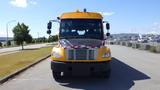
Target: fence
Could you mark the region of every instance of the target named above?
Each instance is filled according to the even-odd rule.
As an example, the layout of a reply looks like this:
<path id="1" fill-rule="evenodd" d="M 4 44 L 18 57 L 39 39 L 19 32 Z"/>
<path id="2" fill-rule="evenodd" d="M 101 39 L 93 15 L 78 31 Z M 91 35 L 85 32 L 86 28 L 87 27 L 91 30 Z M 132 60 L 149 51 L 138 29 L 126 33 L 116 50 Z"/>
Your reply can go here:
<path id="1" fill-rule="evenodd" d="M 160 53 L 160 44 L 158 43 L 152 42 L 154 43 L 141 43 L 137 42 L 125 41 L 106 41 L 106 44 L 116 45 L 120 45 L 130 47 L 135 49 L 146 50 L 157 53 Z"/>

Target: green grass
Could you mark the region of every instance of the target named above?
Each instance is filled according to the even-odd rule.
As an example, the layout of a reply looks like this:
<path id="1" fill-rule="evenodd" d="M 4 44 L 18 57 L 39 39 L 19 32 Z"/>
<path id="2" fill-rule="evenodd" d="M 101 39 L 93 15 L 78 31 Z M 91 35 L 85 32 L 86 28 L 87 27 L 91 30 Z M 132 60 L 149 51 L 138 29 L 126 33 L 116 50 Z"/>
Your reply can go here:
<path id="1" fill-rule="evenodd" d="M 38 60 L 39 60 L 44 57 L 50 54 L 51 52 L 52 47 L 46 47 L 44 48 L 35 49 L 29 50 L 25 50 L 15 53 L 5 55 L 1 55 L 0 58 L 0 79 L 6 76 L 7 75 L 8 75 L 26 66 L 27 65 L 28 65 Z"/>

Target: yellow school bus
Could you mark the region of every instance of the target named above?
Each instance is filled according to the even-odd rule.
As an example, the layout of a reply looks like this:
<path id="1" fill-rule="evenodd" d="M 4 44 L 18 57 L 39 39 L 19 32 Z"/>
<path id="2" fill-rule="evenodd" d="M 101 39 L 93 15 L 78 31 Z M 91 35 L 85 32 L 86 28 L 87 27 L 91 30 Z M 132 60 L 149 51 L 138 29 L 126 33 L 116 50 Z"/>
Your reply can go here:
<path id="1" fill-rule="evenodd" d="M 107 37 L 110 35 L 109 31 L 110 27 L 109 23 L 107 21 L 103 21 L 103 18 L 101 14 L 96 12 L 88 12 L 85 8 L 83 12 L 78 10 L 74 12 L 67 12 L 63 13 L 60 17 L 57 18 L 57 20 L 50 20 L 47 26 L 48 30 L 47 32 L 51 32 L 52 24 L 52 22 L 58 22 L 60 26 L 59 31 L 59 33 L 58 38 L 59 36 L 58 45 L 54 47 L 53 48 L 51 54 L 51 68 L 53 76 L 56 80 L 66 76 L 89 76 L 87 75 L 109 78 L 111 70 L 110 66 L 111 54 L 110 49 L 105 45 L 106 35 Z M 105 35 L 103 25 L 107 25 L 106 26 L 107 33 Z"/>

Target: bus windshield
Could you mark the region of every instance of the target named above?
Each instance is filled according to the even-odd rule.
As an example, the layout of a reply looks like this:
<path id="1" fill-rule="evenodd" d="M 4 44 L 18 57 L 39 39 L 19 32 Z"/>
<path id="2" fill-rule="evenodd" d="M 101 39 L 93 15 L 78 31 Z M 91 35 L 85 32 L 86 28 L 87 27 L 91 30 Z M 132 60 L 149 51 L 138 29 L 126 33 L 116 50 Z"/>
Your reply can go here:
<path id="1" fill-rule="evenodd" d="M 78 38 L 82 38 L 97 39 L 103 39 L 103 31 L 102 20 L 100 19 L 63 19 L 62 21 L 61 19 L 60 28 L 60 32 L 59 36 L 61 40 L 61 38 L 65 39 L 64 38 L 66 39 L 71 38 L 71 39 Z"/>

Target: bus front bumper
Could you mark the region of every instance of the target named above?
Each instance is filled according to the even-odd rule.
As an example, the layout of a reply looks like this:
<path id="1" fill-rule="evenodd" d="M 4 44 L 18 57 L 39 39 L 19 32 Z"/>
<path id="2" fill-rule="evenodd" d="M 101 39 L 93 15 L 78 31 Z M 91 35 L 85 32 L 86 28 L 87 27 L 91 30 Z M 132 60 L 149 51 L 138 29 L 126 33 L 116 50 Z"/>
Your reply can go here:
<path id="1" fill-rule="evenodd" d="M 105 72 L 106 71 L 110 70 L 110 61 L 98 62 L 65 62 L 51 61 L 51 67 L 52 71 L 57 72 L 62 72 L 73 75 L 74 76 L 78 76 L 89 75 L 93 73 Z"/>

